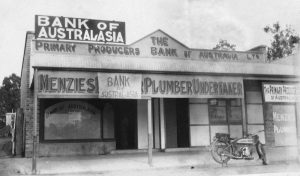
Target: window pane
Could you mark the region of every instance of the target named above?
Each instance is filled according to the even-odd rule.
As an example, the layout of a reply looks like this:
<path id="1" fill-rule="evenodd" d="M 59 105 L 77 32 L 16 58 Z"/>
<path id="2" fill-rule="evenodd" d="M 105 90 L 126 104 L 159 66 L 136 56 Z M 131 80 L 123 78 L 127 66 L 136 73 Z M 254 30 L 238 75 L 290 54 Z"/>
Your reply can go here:
<path id="1" fill-rule="evenodd" d="M 218 106 L 226 106 L 226 100 L 218 100 Z"/>
<path id="2" fill-rule="evenodd" d="M 231 107 L 230 110 L 229 122 L 237 123 L 241 123 L 242 121 L 242 108 L 240 107 Z"/>
<path id="3" fill-rule="evenodd" d="M 263 109 L 262 105 L 251 104 L 247 104 L 246 109 L 247 107 L 247 116 L 248 124 L 261 124 L 259 123 L 263 124 L 264 122 L 263 113 Z"/>
<path id="4" fill-rule="evenodd" d="M 229 102 L 231 102 L 231 106 L 241 106 L 241 99 L 234 99 Z"/>
<path id="5" fill-rule="evenodd" d="M 209 123 L 208 118 L 208 105 L 204 104 L 191 104 L 189 105 L 190 109 L 190 124 L 207 124 Z"/>
<path id="6" fill-rule="evenodd" d="M 246 94 L 246 103 L 252 104 L 250 103 L 262 103 L 262 96 L 261 92 L 257 91 L 247 91 Z"/>
<path id="7" fill-rule="evenodd" d="M 226 120 L 226 107 L 218 107 L 210 106 L 209 110 L 210 120 L 211 123 L 224 123 L 228 122 Z"/>
<path id="8" fill-rule="evenodd" d="M 67 101 L 59 103 L 49 107 L 45 110 L 44 131 L 44 140 L 53 140 L 74 139 L 99 139 L 101 135 L 100 132 L 100 111 L 94 107 L 84 102 L 78 101 Z"/>

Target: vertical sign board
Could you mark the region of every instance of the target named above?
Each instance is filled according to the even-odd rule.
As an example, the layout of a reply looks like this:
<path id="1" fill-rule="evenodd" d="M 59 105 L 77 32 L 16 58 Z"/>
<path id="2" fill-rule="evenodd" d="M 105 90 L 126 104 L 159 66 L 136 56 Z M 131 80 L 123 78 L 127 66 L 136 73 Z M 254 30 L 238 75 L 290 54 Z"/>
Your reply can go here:
<path id="1" fill-rule="evenodd" d="M 35 38 L 38 39 L 63 40 L 84 41 L 106 43 L 125 44 L 125 22 L 111 21 L 99 20 L 80 18 L 61 17 L 57 16 L 35 15 Z"/>
<path id="2" fill-rule="evenodd" d="M 125 99 L 140 99 L 141 97 L 141 85 L 142 75 L 140 74 L 136 74 L 116 73 L 98 73 L 99 83 L 99 98 L 104 98 Z"/>
<path id="3" fill-rule="evenodd" d="M 297 145 L 296 128 L 295 110 L 295 106 L 293 105 L 273 105 L 273 112 L 272 112 L 274 124 L 275 146 L 280 146 Z"/>
<path id="4" fill-rule="evenodd" d="M 280 146 L 297 145 L 296 126 L 296 120 L 295 105 L 291 104 L 296 102 L 299 91 L 299 87 L 295 85 L 291 84 L 285 84 L 267 83 L 263 83 L 264 101 L 270 103 L 282 103 L 280 104 L 272 104 L 272 114 L 273 118 L 274 126 L 275 146 Z M 289 104 L 282 104 L 284 103 L 289 103 Z"/>

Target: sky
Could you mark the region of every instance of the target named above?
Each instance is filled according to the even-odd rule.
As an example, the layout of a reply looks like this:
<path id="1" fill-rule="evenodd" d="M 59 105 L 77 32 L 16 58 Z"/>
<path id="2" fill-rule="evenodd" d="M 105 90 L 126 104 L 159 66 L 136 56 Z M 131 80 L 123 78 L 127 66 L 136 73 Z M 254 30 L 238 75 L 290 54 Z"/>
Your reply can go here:
<path id="1" fill-rule="evenodd" d="M 21 71 L 25 40 L 26 31 L 34 31 L 34 15 L 43 15 L 71 17 L 104 20 L 124 21 L 126 25 L 126 40 L 128 45 L 156 30 L 160 29 L 187 46 L 191 48 L 206 49 L 211 49 L 217 44 L 220 39 L 224 39 L 236 45 L 238 51 L 244 51 L 259 45 L 269 45 L 271 40 L 271 36 L 263 32 L 263 28 L 267 25 L 271 25 L 277 21 L 284 26 L 289 24 L 299 35 L 300 31 L 300 0 L 189 0 L 0 0 L 0 57 L 1 61 L 0 68 L 0 80 L 2 83 L 3 78 L 15 73 L 21 77 Z"/>

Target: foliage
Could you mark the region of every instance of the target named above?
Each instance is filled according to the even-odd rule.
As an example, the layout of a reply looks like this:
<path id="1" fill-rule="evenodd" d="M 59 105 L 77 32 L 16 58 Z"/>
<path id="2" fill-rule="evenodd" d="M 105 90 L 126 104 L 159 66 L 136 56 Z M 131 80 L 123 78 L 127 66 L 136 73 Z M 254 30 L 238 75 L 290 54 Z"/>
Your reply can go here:
<path id="1" fill-rule="evenodd" d="M 225 40 L 221 39 L 220 41 L 219 39 L 219 43 L 213 48 L 213 50 L 217 50 L 230 51 L 235 51 L 235 49 L 236 45 L 228 43 L 227 40 Z"/>
<path id="2" fill-rule="evenodd" d="M 271 33 L 273 38 L 271 42 L 271 47 L 268 48 L 268 59 L 270 60 L 274 60 L 285 57 L 293 53 L 293 49 L 295 48 L 295 45 L 299 43 L 300 39 L 299 37 L 291 27 L 292 26 L 287 26 L 283 29 L 280 25 L 279 22 L 277 22 L 272 25 L 274 26 L 266 26 L 263 30 L 267 33 Z"/>
<path id="3" fill-rule="evenodd" d="M 0 114 L 3 115 L 8 112 L 15 111 L 20 107 L 20 92 L 21 78 L 15 74 L 14 73 L 8 77 L 5 77 L 3 80 L 2 85 L 0 89 Z"/>

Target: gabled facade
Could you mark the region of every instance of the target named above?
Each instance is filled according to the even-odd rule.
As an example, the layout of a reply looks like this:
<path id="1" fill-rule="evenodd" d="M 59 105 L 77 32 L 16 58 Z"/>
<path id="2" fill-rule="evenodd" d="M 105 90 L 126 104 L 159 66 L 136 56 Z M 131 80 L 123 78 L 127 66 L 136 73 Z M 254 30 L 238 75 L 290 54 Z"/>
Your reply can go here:
<path id="1" fill-rule="evenodd" d="M 229 133 L 233 137 L 241 137 L 247 133 L 253 133 L 260 130 L 264 130 L 259 136 L 268 149 L 286 149 L 297 152 L 299 120 L 294 90 L 298 89 L 297 71 L 300 67 L 293 65 L 271 63 L 266 60 L 266 54 L 263 50 L 244 51 L 221 51 L 189 48 L 161 30 L 158 30 L 129 45 L 121 45 L 35 40 L 32 33 L 27 33 L 25 47 L 22 70 L 21 103 L 26 119 L 25 154 L 28 158 L 32 153 L 33 135 L 34 125 L 37 124 L 38 156 L 77 155 L 94 155 L 110 153 L 115 150 L 132 149 L 146 149 L 148 145 L 148 138 L 153 144 L 153 148 L 164 151 L 173 148 L 207 147 L 217 132 Z M 36 105 L 34 105 L 34 95 L 36 95 Z M 36 122 L 34 117 L 36 111 Z"/>

